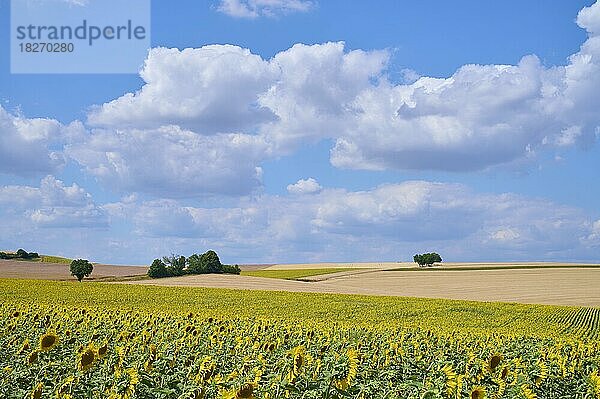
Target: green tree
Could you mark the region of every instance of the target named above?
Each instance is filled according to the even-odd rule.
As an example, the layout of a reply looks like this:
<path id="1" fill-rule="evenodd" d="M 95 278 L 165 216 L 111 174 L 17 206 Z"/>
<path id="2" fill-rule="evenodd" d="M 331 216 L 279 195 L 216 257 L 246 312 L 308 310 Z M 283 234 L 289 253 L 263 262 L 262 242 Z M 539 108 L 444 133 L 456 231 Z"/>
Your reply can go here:
<path id="1" fill-rule="evenodd" d="M 169 275 L 174 276 L 181 276 L 185 274 L 186 260 L 185 256 L 176 255 L 172 254 L 171 256 L 167 256 L 163 257 L 163 261 L 166 265 Z"/>
<path id="2" fill-rule="evenodd" d="M 155 259 L 151 265 L 148 271 L 148 276 L 154 278 L 158 278 L 167 277 L 169 276 L 169 272 L 165 264 L 162 260 L 158 259 Z"/>
<path id="3" fill-rule="evenodd" d="M 29 256 L 28 252 L 22 249 L 18 249 L 16 253 L 16 257 L 18 258 L 27 259 Z"/>
<path id="4" fill-rule="evenodd" d="M 241 272 L 241 270 L 237 264 L 233 265 L 222 265 L 222 267 L 223 273 L 230 274 L 238 274 L 238 276 Z"/>
<path id="5" fill-rule="evenodd" d="M 202 262 L 202 256 L 197 254 L 192 254 L 192 255 L 188 257 L 187 272 L 189 274 L 202 274 L 206 273 L 204 266 Z"/>
<path id="6" fill-rule="evenodd" d="M 201 255 L 200 260 L 205 273 L 223 273 L 223 267 L 221 262 L 216 252 L 212 250 L 210 250 Z"/>
<path id="7" fill-rule="evenodd" d="M 414 255 L 413 259 L 415 263 L 417 263 L 420 267 L 431 266 L 435 263 L 442 262 L 442 259 L 440 255 L 434 252 L 432 253 L 418 254 Z"/>
<path id="8" fill-rule="evenodd" d="M 93 265 L 87 260 L 81 259 L 77 259 L 72 261 L 70 265 L 70 270 L 71 274 L 77 278 L 80 283 L 84 277 L 88 277 L 92 273 L 93 269 Z"/>

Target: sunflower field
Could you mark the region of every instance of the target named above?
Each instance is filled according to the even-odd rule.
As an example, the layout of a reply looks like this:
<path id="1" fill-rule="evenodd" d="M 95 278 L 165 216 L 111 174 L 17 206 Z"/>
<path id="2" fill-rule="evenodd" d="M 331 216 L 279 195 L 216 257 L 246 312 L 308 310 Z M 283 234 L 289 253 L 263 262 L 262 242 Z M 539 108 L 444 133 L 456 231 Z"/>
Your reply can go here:
<path id="1" fill-rule="evenodd" d="M 9 398 L 331 398 L 563 398 L 600 399 L 600 309 L 385 297 L 248 291 L 196 288 L 175 288 L 95 283 L 66 283 L 0 279 L 0 398 Z"/>

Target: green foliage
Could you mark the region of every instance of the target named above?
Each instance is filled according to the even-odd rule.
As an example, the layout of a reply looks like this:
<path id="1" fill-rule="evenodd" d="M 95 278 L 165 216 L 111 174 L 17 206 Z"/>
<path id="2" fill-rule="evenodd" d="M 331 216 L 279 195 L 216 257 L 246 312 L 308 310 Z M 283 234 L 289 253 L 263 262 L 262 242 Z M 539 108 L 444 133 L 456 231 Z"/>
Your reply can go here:
<path id="1" fill-rule="evenodd" d="M 22 249 L 18 249 L 16 253 L 16 257 L 26 259 L 24 258 L 28 258 L 29 255 L 28 252 Z"/>
<path id="2" fill-rule="evenodd" d="M 218 256 L 215 251 L 210 250 L 201 255 L 200 259 L 206 274 L 207 273 L 223 273 L 223 266 Z"/>
<path id="3" fill-rule="evenodd" d="M 81 259 L 77 259 L 72 261 L 70 265 L 70 269 L 71 275 L 75 276 L 81 283 L 84 277 L 88 277 L 92 273 L 93 269 L 93 265 L 87 260 Z"/>
<path id="4" fill-rule="evenodd" d="M 40 258 L 39 254 L 35 252 L 28 252 L 23 249 L 19 249 L 14 253 L 0 252 L 0 259 L 4 259 L 9 260 L 13 259 L 18 260 L 36 260 Z"/>
<path id="5" fill-rule="evenodd" d="M 165 263 L 169 276 L 181 276 L 185 274 L 186 263 L 186 259 L 184 256 L 171 254 L 171 256 L 166 256 L 161 260 Z"/>
<path id="6" fill-rule="evenodd" d="M 207 273 L 207 272 L 202 261 L 201 255 L 196 254 L 192 254 L 188 259 L 188 265 L 186 271 L 189 274 L 203 274 Z"/>
<path id="7" fill-rule="evenodd" d="M 169 276 L 169 272 L 165 264 L 162 260 L 158 259 L 155 259 L 151 265 L 148 272 L 148 276 L 154 278 L 158 278 L 167 277 Z"/>
<path id="8" fill-rule="evenodd" d="M 200 274 L 217 273 L 240 274 L 241 271 L 238 265 L 223 265 L 215 251 L 210 250 L 201 255 L 193 254 L 186 259 L 184 256 L 174 255 L 161 258 L 163 260 L 155 259 L 149 269 L 148 276 L 155 278 L 179 276 L 186 274 Z"/>
<path id="9" fill-rule="evenodd" d="M 235 274 L 239 275 L 241 272 L 241 270 L 237 264 L 233 265 L 222 265 L 222 267 L 223 273 L 228 274 Z"/>
<path id="10" fill-rule="evenodd" d="M 440 262 L 442 262 L 442 259 L 440 255 L 434 252 L 435 253 L 416 254 L 413 258 L 415 263 L 417 263 L 420 267 L 431 266 L 435 263 Z"/>

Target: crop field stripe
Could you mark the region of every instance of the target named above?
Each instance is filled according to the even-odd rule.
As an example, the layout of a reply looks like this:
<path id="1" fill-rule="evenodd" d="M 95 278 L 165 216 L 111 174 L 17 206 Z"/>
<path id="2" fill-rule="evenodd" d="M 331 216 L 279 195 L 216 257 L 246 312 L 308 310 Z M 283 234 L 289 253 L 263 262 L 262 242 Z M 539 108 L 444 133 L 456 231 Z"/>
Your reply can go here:
<path id="1" fill-rule="evenodd" d="M 582 308 L 578 309 L 573 309 L 557 320 L 557 322 L 562 324 L 565 326 L 562 332 L 574 334 L 581 337 L 587 337 L 591 339 L 595 339 L 599 336 L 600 324 L 600 309 L 594 308 Z"/>
<path id="2" fill-rule="evenodd" d="M 294 280 L 315 276 L 330 274 L 340 272 L 361 270 L 362 269 L 339 268 L 325 268 L 321 269 L 300 269 L 278 270 L 266 270 L 246 271 L 242 271 L 241 275 L 247 276 L 271 278 Z"/>
<path id="3" fill-rule="evenodd" d="M 476 271 L 499 270 L 522 270 L 545 269 L 600 269 L 600 265 L 596 264 L 583 264 L 581 265 L 523 265 L 501 266 L 488 265 L 484 267 L 454 266 L 445 267 L 442 265 L 435 267 L 411 267 L 404 267 L 384 269 L 382 271 L 426 271 L 430 272 L 443 271 Z"/>
<path id="4" fill-rule="evenodd" d="M 43 263 L 53 263 L 70 264 L 72 261 L 72 259 L 65 258 L 61 257 L 53 256 L 41 255 L 39 260 Z"/>

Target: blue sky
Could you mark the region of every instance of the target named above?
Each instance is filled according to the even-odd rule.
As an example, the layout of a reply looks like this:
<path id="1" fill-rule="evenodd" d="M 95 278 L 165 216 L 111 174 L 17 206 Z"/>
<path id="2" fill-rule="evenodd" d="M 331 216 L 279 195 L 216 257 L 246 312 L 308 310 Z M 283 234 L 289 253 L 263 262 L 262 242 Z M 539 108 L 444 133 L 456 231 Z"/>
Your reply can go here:
<path id="1" fill-rule="evenodd" d="M 151 49 L 141 74 L 12 75 L 7 51 L 0 58 L 0 187 L 0 249 L 26 249 L 115 263 L 145 263 L 163 254 L 203 252 L 212 247 L 229 263 L 408 260 L 415 252 L 437 250 L 446 260 L 543 260 L 600 261 L 599 171 L 600 95 L 600 4 L 589 1 L 424 2 L 396 1 L 366 2 L 275 0 L 178 1 L 176 8 L 171 1 L 152 1 Z M 10 1 L 0 0 L 0 44 L 9 47 Z"/>

